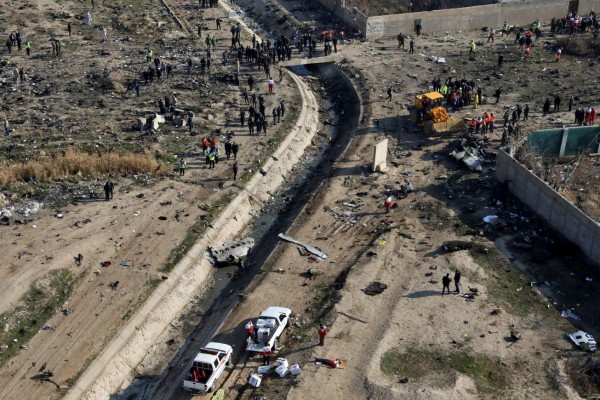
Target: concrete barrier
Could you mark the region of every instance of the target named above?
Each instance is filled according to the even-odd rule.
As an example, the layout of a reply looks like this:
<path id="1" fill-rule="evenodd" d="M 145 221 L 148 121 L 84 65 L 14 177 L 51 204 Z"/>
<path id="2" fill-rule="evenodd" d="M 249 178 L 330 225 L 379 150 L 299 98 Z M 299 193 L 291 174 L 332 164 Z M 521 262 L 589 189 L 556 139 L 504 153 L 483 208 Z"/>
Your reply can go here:
<path id="1" fill-rule="evenodd" d="M 561 17 L 566 15 L 569 5 L 569 0 L 524 0 L 523 2 L 498 4 L 410 13 L 367 17 L 364 33 L 367 39 L 382 37 L 396 36 L 400 33 L 413 34 L 416 21 L 420 19 L 423 34 L 448 31 L 473 30 L 488 27 L 500 28 L 505 21 L 514 25 L 529 25 L 537 19 L 548 21 L 555 17 Z M 582 14 L 587 14 L 592 9 L 600 9 L 600 0 L 579 0 L 578 10 Z M 340 7 L 335 8 L 331 10 L 337 15 L 347 14 L 351 11 L 341 11 Z M 319 0 L 320 3 L 336 3 L 336 0 Z"/>
<path id="2" fill-rule="evenodd" d="M 579 247 L 588 258 L 595 264 L 600 267 L 600 246 L 595 245 L 600 242 L 600 225 L 517 161 L 504 150 L 500 149 L 497 156 L 496 167 L 496 178 L 501 182 L 507 182 L 510 191 L 566 238 Z"/>

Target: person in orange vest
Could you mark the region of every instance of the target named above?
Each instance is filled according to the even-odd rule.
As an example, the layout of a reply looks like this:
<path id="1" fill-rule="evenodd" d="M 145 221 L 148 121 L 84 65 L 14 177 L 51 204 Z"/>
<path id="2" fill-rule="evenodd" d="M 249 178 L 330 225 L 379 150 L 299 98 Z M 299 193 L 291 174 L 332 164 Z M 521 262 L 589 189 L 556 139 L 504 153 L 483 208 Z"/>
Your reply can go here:
<path id="1" fill-rule="evenodd" d="M 322 322 L 318 330 L 319 338 L 319 345 L 323 347 L 324 343 L 325 338 L 328 334 L 328 329 Z"/>
<path id="2" fill-rule="evenodd" d="M 263 365 L 266 366 L 270 364 L 270 360 L 271 348 L 269 344 L 267 343 L 263 348 Z"/>
<path id="3" fill-rule="evenodd" d="M 486 111 L 483 116 L 483 124 L 482 131 L 483 133 L 487 133 L 488 129 L 489 117 L 489 115 Z"/>
<path id="4" fill-rule="evenodd" d="M 495 117 L 493 113 L 490 113 L 489 119 L 488 123 L 490 132 L 493 133 L 494 131 L 494 127 Z"/>
<path id="5" fill-rule="evenodd" d="M 386 209 L 386 214 L 389 213 L 392 206 L 392 197 L 390 196 L 386 198 L 384 202 L 384 206 Z"/>
<path id="6" fill-rule="evenodd" d="M 476 124 L 476 120 L 473 118 L 468 120 L 468 132 L 469 134 L 473 134 L 475 129 Z"/>

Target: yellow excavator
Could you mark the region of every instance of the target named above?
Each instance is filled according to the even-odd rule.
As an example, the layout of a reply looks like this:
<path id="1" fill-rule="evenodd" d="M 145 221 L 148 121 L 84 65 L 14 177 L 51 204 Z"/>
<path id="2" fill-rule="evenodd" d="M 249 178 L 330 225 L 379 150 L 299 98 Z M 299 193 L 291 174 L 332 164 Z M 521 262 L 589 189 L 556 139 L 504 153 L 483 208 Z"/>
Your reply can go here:
<path id="1" fill-rule="evenodd" d="M 424 130 L 428 134 L 460 130 L 465 128 L 463 120 L 459 120 L 456 124 L 448 114 L 446 108 L 443 106 L 444 96 L 438 92 L 431 92 L 415 96 L 414 101 L 414 106 L 410 111 L 412 120 L 418 123 L 423 123 Z"/>

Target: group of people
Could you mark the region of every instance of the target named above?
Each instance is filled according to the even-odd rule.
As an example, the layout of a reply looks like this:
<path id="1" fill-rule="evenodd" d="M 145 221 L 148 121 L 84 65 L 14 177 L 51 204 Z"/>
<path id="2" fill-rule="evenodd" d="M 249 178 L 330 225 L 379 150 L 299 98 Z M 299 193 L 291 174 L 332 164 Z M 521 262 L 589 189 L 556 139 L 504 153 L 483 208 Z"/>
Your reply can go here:
<path id="1" fill-rule="evenodd" d="M 474 90 L 475 86 L 475 81 L 462 78 L 461 79 L 449 77 L 443 82 L 439 77 L 433 79 L 431 83 L 434 91 L 438 92 L 444 96 L 445 102 L 447 107 L 451 108 L 453 112 L 475 103 L 475 109 L 480 102 L 483 96 L 483 89 L 479 85 L 476 91 Z"/>
<path id="2" fill-rule="evenodd" d="M 247 110 L 249 115 L 247 121 L 246 120 L 246 108 L 242 107 L 240 110 L 240 124 L 243 128 L 246 122 L 247 124 L 249 133 L 252 136 L 256 130 L 256 134 L 260 134 L 261 130 L 266 136 L 268 123 L 266 116 L 266 110 L 265 99 L 262 94 L 256 95 L 256 93 L 252 93 L 250 104 L 250 97 L 245 89 L 241 92 L 245 103 L 250 105 Z M 281 119 L 284 115 L 286 110 L 285 106 L 285 102 L 282 98 L 277 106 L 273 108 L 272 112 L 273 120 L 273 126 L 281 122 Z M 258 111 L 256 110 L 257 100 L 258 102 Z"/>
<path id="3" fill-rule="evenodd" d="M 550 26 L 552 34 L 568 33 L 572 35 L 575 33 L 584 33 L 590 28 L 596 37 L 598 34 L 599 25 L 596 14 L 592 9 L 588 15 L 589 16 L 581 16 L 576 13 L 570 12 L 564 17 L 560 19 L 552 18 Z"/>
<path id="4" fill-rule="evenodd" d="M 481 130 L 481 133 L 494 132 L 494 125 L 496 118 L 494 114 L 486 111 L 480 116 L 475 118 L 471 118 L 467 120 L 468 130 L 469 133 L 473 133 L 478 134 Z"/>
<path id="5" fill-rule="evenodd" d="M 453 279 L 455 286 L 455 293 L 460 293 L 460 289 L 461 273 L 459 270 L 456 270 L 453 278 L 454 279 L 450 278 L 450 273 L 448 273 L 442 278 L 442 282 L 443 286 L 442 294 L 443 296 L 447 290 L 448 295 L 449 294 L 451 293 L 450 289 L 450 285 Z"/>
<path id="6" fill-rule="evenodd" d="M 596 109 L 590 106 L 589 106 L 578 109 L 575 110 L 575 123 L 581 126 L 584 125 L 594 125 L 596 116 Z"/>
<path id="7" fill-rule="evenodd" d="M 12 54 L 12 49 L 16 46 L 19 52 L 24 48 L 28 56 L 30 55 L 31 45 L 28 40 L 23 41 L 21 32 L 17 30 L 10 33 L 7 39 L 6 44 L 7 50 L 9 55 Z"/>

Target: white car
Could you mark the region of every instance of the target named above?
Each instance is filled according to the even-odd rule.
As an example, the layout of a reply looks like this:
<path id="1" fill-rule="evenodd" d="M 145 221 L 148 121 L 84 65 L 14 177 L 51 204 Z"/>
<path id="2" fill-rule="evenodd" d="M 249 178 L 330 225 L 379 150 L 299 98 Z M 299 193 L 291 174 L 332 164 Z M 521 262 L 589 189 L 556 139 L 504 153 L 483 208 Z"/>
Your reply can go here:
<path id="1" fill-rule="evenodd" d="M 183 386 L 184 390 L 199 393 L 208 393 L 214 390 L 216 382 L 224 371 L 226 366 L 230 363 L 232 352 L 232 347 L 226 344 L 214 342 L 210 342 L 205 347 L 200 349 L 194 360 L 185 380 L 183 380 Z"/>
<path id="2" fill-rule="evenodd" d="M 256 342 L 250 337 L 247 338 L 247 350 L 251 352 L 262 352 L 264 348 L 267 344 L 273 349 L 276 341 L 281 335 L 288 323 L 291 315 L 291 310 L 283 307 L 270 307 L 263 312 L 253 325 L 255 325 L 257 341 Z"/>

